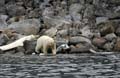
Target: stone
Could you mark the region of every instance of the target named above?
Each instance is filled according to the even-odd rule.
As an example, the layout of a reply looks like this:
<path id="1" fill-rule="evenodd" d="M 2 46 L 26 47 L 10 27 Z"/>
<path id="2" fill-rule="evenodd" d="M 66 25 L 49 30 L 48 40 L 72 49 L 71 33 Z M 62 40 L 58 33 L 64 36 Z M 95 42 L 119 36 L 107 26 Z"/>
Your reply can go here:
<path id="1" fill-rule="evenodd" d="M 50 29 L 46 30 L 44 34 L 49 36 L 52 37 L 56 36 L 57 30 L 56 28 L 51 27 Z"/>
<path id="2" fill-rule="evenodd" d="M 110 22 L 101 23 L 103 24 L 98 25 L 98 27 L 100 31 L 101 36 L 104 36 L 108 34 L 116 32 L 115 31 L 115 29 L 113 23 L 109 21 Z"/>
<path id="3" fill-rule="evenodd" d="M 97 38 L 93 38 L 92 42 L 94 46 L 96 46 L 100 48 L 102 48 L 105 43 L 106 43 L 106 39 L 102 37 L 95 37 Z"/>
<path id="4" fill-rule="evenodd" d="M 114 46 L 114 51 L 120 51 L 120 40 L 117 40 Z"/>
<path id="5" fill-rule="evenodd" d="M 4 35 L 6 34 L 0 34 L 0 46 L 5 45 L 9 39 Z"/>
<path id="6" fill-rule="evenodd" d="M 25 49 L 24 53 L 27 54 L 31 54 L 35 52 L 36 41 L 34 40 L 32 41 L 25 41 L 24 44 L 24 49 Z"/>
<path id="7" fill-rule="evenodd" d="M 72 14 L 74 14 L 82 12 L 82 11 L 84 7 L 84 6 L 78 3 L 73 3 L 75 4 L 71 4 L 69 9 L 69 13 Z"/>
<path id="8" fill-rule="evenodd" d="M 91 40 L 85 37 L 80 36 L 76 36 L 74 37 L 70 37 L 69 44 L 74 44 L 83 43 L 87 43 L 91 44 Z"/>
<path id="9" fill-rule="evenodd" d="M 109 34 L 108 34 L 104 37 L 107 41 L 111 41 L 117 38 L 117 36 L 113 33 Z"/>
<path id="10" fill-rule="evenodd" d="M 114 43 L 112 42 L 107 42 L 109 43 L 105 43 L 103 47 L 106 51 L 111 51 L 113 49 Z"/>
<path id="11" fill-rule="evenodd" d="M 26 14 L 25 13 L 25 8 L 23 6 L 19 6 L 15 4 L 8 4 L 7 6 L 6 4 L 6 9 L 9 16 L 18 16 Z"/>
<path id="12" fill-rule="evenodd" d="M 89 26 L 86 26 L 82 28 L 81 31 L 82 34 L 80 35 L 87 37 L 88 38 L 92 38 L 93 37 L 93 33 L 91 31 Z"/>
<path id="13" fill-rule="evenodd" d="M 5 0 L 0 0 L 0 6 L 4 6 L 5 4 Z"/>
<path id="14" fill-rule="evenodd" d="M 118 27 L 117 28 L 115 32 L 117 36 L 120 36 L 120 26 Z"/>
<path id="15" fill-rule="evenodd" d="M 7 28 L 7 22 L 6 21 L 8 17 L 7 15 L 0 15 L 0 30 L 6 28 Z"/>
<path id="16" fill-rule="evenodd" d="M 20 34 L 26 35 L 37 34 L 38 33 L 41 26 L 40 21 L 37 19 L 25 19 L 27 20 L 18 21 L 20 22 L 15 22 L 9 25 L 8 28 L 12 29 L 16 31 Z"/>
<path id="17" fill-rule="evenodd" d="M 61 36 L 59 37 L 64 37 L 68 36 L 68 30 L 66 29 L 62 29 L 64 30 L 59 30 L 57 33 L 57 35 Z"/>
<path id="18" fill-rule="evenodd" d="M 96 20 L 96 25 L 97 25 L 101 23 L 107 22 L 108 21 L 108 17 L 97 17 Z"/>

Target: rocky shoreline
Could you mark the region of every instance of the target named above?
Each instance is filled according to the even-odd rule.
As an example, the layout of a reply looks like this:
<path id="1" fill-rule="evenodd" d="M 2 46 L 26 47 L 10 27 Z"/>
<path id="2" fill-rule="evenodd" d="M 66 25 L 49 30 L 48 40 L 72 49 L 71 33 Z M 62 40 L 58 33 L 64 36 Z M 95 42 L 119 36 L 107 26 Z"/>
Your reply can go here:
<path id="1" fill-rule="evenodd" d="M 47 35 L 52 37 L 56 40 L 57 46 L 58 47 L 63 44 L 68 44 L 70 48 L 69 50 L 61 50 L 62 53 L 75 53 L 88 52 L 92 51 L 90 49 L 94 50 L 98 52 L 119 52 L 120 50 L 120 0 L 54 0 L 5 0 L 1 0 L 0 3 L 0 8 L 1 6 L 0 13 L 0 46 L 13 42 L 21 37 L 33 34 L 36 35 Z M 23 47 L 18 47 L 9 51 L 7 51 L 7 53 L 11 53 L 13 54 L 18 52 L 22 52 L 26 54 L 32 54 L 34 51 L 36 40 L 32 41 L 25 41 Z"/>

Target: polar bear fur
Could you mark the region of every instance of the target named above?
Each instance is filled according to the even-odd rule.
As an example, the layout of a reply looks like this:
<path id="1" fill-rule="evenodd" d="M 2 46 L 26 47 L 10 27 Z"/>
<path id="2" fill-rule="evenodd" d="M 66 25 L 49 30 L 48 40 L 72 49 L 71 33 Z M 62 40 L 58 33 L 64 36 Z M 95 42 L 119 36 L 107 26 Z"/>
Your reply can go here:
<path id="1" fill-rule="evenodd" d="M 48 36 L 42 36 L 38 38 L 37 43 L 35 49 L 35 50 L 38 54 L 40 50 L 46 55 L 48 53 L 48 49 L 50 49 L 51 50 L 53 55 L 57 54 L 56 53 L 56 44 L 53 38 L 52 38 Z"/>

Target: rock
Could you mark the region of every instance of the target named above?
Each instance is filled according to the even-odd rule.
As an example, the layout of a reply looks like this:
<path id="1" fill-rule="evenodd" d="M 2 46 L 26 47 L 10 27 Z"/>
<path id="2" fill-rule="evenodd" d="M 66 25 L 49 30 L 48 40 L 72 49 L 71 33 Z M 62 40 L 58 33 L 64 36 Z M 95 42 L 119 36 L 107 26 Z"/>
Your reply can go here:
<path id="1" fill-rule="evenodd" d="M 20 47 L 16 47 L 15 50 L 16 53 L 20 53 L 18 52 L 24 53 L 25 51 L 24 47 L 22 46 L 18 46 Z"/>
<path id="2" fill-rule="evenodd" d="M 57 53 L 65 53 L 69 51 L 70 50 L 70 46 L 69 48 L 68 44 L 63 44 L 57 47 Z"/>
<path id="3" fill-rule="evenodd" d="M 97 37 L 92 40 L 93 45 L 98 47 L 101 48 L 102 48 L 105 43 L 106 43 L 106 39 L 105 39 L 102 37 Z"/>
<path id="4" fill-rule="evenodd" d="M 9 16 L 18 16 L 26 14 L 25 13 L 25 8 L 21 6 L 19 6 L 15 4 L 8 4 L 7 6 L 6 4 L 6 9 Z"/>
<path id="5" fill-rule="evenodd" d="M 23 52 L 26 54 L 33 54 L 31 53 L 35 52 L 36 41 L 34 40 L 32 41 L 25 41 L 24 43 L 24 47 L 25 51 Z"/>
<path id="6" fill-rule="evenodd" d="M 76 36 L 74 37 L 70 37 L 69 45 L 70 44 L 74 44 L 83 43 L 87 43 L 91 44 L 91 40 L 90 40 L 87 38 L 80 36 Z"/>
<path id="7" fill-rule="evenodd" d="M 82 34 L 80 35 L 87 37 L 88 38 L 92 38 L 93 37 L 93 33 L 91 31 L 89 26 L 86 26 L 82 28 L 81 31 Z"/>
<path id="8" fill-rule="evenodd" d="M 0 15 L 0 30 L 6 28 L 7 28 L 7 24 L 6 21 L 8 17 L 7 15 Z"/>
<path id="9" fill-rule="evenodd" d="M 60 37 L 57 36 L 56 39 L 56 45 L 57 47 L 63 44 L 68 44 L 68 39 L 67 39 Z"/>
<path id="10" fill-rule="evenodd" d="M 113 49 L 114 43 L 113 42 L 110 42 L 106 43 L 103 47 L 105 50 L 110 51 Z"/>
<path id="11" fill-rule="evenodd" d="M 84 7 L 84 6 L 78 3 L 73 3 L 75 4 L 71 4 L 69 9 L 69 13 L 72 14 L 74 14 L 82 12 L 82 11 Z"/>
<path id="12" fill-rule="evenodd" d="M 68 30 L 66 29 L 62 29 L 64 30 L 59 30 L 57 33 L 57 35 L 61 36 L 59 37 L 64 37 L 68 36 Z"/>
<path id="13" fill-rule="evenodd" d="M 104 36 L 108 34 L 116 32 L 115 31 L 115 29 L 112 23 L 113 22 L 108 21 L 110 22 L 101 23 L 103 24 L 98 25 L 100 32 L 101 36 Z"/>
<path id="14" fill-rule="evenodd" d="M 0 10 L 0 14 L 6 14 L 6 10 L 5 6 L 0 6 L 1 7 Z"/>
<path id="15" fill-rule="evenodd" d="M 54 37 L 56 35 L 57 31 L 57 29 L 52 27 L 53 28 L 51 28 L 47 30 L 46 30 L 44 34 L 50 36 L 50 37 Z"/>
<path id="16" fill-rule="evenodd" d="M 109 34 L 107 34 L 104 38 L 108 41 L 112 41 L 112 40 L 117 38 L 117 36 L 113 33 Z"/>
<path id="17" fill-rule="evenodd" d="M 120 40 L 117 40 L 114 46 L 114 51 L 120 51 Z"/>
<path id="18" fill-rule="evenodd" d="M 120 26 L 118 27 L 117 28 L 115 32 L 117 36 L 120 36 Z"/>
<path id="19" fill-rule="evenodd" d="M 0 46 L 5 45 L 9 39 L 4 35 L 6 34 L 0 34 Z"/>
<path id="20" fill-rule="evenodd" d="M 87 52 L 91 52 L 90 49 L 93 49 L 94 50 L 92 45 L 87 43 L 80 43 L 78 44 L 74 45 L 76 46 L 71 45 L 70 48 L 69 54 L 70 53 L 81 53 L 84 52 L 82 53 Z"/>
<path id="21" fill-rule="evenodd" d="M 6 22 L 9 24 L 13 23 L 14 22 L 18 22 L 24 20 L 25 20 L 25 16 L 14 16 L 16 17 L 8 18 L 10 19 Z"/>
<path id="22" fill-rule="evenodd" d="M 108 21 L 108 18 L 106 17 L 97 17 L 96 19 L 96 23 L 97 25 L 101 23 L 104 23 Z"/>
<path id="23" fill-rule="evenodd" d="M 86 18 L 92 17 L 94 14 L 94 9 L 95 9 L 93 5 L 88 5 L 90 4 L 86 5 L 87 6 L 84 12 L 84 13 L 83 17 Z"/>
<path id="24" fill-rule="evenodd" d="M 19 33 L 25 35 L 37 34 L 38 33 L 41 26 L 41 25 L 38 19 L 25 19 L 27 20 L 18 21 L 20 22 L 15 22 L 9 25 L 8 28 L 13 29 Z"/>
<path id="25" fill-rule="evenodd" d="M 5 0 L 0 0 L 0 6 L 6 5 L 5 4 Z"/>

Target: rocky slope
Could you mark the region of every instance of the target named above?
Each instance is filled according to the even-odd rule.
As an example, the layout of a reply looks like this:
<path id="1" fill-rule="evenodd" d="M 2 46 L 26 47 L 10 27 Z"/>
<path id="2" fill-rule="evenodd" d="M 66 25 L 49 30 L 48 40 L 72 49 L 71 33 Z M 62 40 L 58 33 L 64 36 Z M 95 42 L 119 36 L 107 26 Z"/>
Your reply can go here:
<path id="1" fill-rule="evenodd" d="M 120 51 L 120 4 L 120 0 L 1 0 L 0 3 L 0 8 L 1 6 L 0 13 L 0 45 L 8 44 L 16 39 L 20 38 L 23 35 L 37 34 L 41 35 L 45 34 L 55 38 L 57 43 L 57 46 L 60 46 L 62 44 L 68 44 L 70 47 L 69 53 L 80 52 L 87 52 L 91 49 L 98 51 Z M 25 51 L 25 53 L 28 53 L 33 50 L 34 45 L 32 46 L 31 45 L 36 42 L 34 41 L 30 42 L 29 41 L 29 45 L 26 47 L 28 48 L 24 47 L 23 46 L 22 51 Z M 21 51 L 21 47 L 12 51 L 13 53 L 20 50 Z M 29 48 L 28 46 L 33 47 L 31 48 L 33 49 L 29 51 L 28 52 Z"/>

